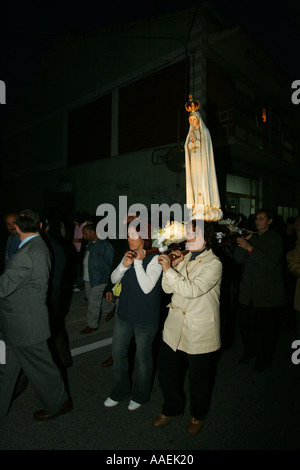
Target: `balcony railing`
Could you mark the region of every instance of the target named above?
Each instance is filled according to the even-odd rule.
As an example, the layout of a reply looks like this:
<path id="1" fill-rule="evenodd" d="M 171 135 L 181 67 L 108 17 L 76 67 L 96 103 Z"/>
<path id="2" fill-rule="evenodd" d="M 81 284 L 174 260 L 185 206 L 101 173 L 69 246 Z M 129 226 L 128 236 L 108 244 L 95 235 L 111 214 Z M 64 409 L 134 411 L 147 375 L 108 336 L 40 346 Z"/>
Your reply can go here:
<path id="1" fill-rule="evenodd" d="M 276 130 L 269 121 L 263 122 L 262 118 L 254 113 L 246 112 L 238 108 L 232 107 L 217 111 L 217 119 L 214 119 L 215 125 L 211 131 L 216 145 L 227 143 L 231 140 L 235 140 L 271 154 L 279 158 L 292 162 L 296 162 L 300 163 L 299 147 L 296 142 L 290 131 L 286 133 Z"/>

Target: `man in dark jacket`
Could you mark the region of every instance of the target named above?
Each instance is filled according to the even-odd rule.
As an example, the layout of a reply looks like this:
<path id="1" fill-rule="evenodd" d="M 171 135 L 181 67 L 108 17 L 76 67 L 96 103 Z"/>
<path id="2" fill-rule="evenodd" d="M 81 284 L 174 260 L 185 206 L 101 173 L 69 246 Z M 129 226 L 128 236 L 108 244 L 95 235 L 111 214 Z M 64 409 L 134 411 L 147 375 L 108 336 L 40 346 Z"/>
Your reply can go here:
<path id="1" fill-rule="evenodd" d="M 45 420 L 55 417 L 72 409 L 72 405 L 69 399 L 60 373 L 52 358 L 47 341 L 50 336 L 49 318 L 47 306 L 47 297 L 51 260 L 49 251 L 39 232 L 41 226 L 38 214 L 30 210 L 24 210 L 19 215 L 16 221 L 16 229 L 20 237 L 21 241 L 18 251 L 12 256 L 4 272 L 0 278 L 0 298 L 1 302 L 0 319 L 2 326 L 2 333 L 6 348 L 6 363 L 0 365 L 0 419 L 7 414 L 15 384 L 19 373 L 22 368 L 41 401 L 44 408 L 34 413 L 34 419 Z"/>
<path id="2" fill-rule="evenodd" d="M 5 267 L 7 266 L 9 261 L 13 254 L 17 251 L 21 241 L 18 233 L 16 229 L 15 223 L 18 216 L 17 212 L 11 212 L 5 216 L 5 222 L 9 235 L 6 245 L 5 258 Z M 13 399 L 17 398 L 19 395 L 25 391 L 28 385 L 28 379 L 25 374 L 23 370 L 21 370 L 17 381 L 13 395 Z"/>
<path id="3" fill-rule="evenodd" d="M 283 243 L 281 237 L 276 231 L 271 229 L 273 222 L 273 217 L 270 211 L 266 209 L 261 209 L 256 214 L 255 223 L 258 232 L 245 238 L 239 237 L 237 241 L 237 246 L 234 253 L 235 260 L 243 265 L 243 274 L 239 289 L 239 316 L 238 320 L 245 351 L 244 355 L 240 361 L 247 364 L 251 358 L 256 357 L 255 370 L 260 371 L 271 365 L 273 355 L 279 327 L 280 313 L 285 297 L 282 269 Z"/>
<path id="4" fill-rule="evenodd" d="M 110 242 L 98 238 L 95 226 L 90 224 L 83 227 L 83 238 L 88 241 L 85 256 L 83 262 L 83 277 L 85 284 L 85 293 L 88 300 L 87 325 L 81 332 L 83 334 L 88 334 L 97 330 L 99 326 L 101 307 L 104 291 L 109 280 L 113 260 L 114 250 Z"/>

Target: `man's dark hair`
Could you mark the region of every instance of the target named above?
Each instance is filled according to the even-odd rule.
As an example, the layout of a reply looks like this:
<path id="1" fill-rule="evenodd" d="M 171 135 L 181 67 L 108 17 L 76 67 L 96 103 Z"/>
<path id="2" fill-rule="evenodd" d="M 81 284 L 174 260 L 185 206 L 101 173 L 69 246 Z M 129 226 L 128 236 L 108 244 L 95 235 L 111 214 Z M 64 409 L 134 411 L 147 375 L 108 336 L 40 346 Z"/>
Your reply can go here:
<path id="1" fill-rule="evenodd" d="M 264 213 L 266 214 L 268 219 L 272 219 L 274 220 L 275 216 L 274 218 L 274 213 L 268 208 L 260 208 L 260 209 L 256 211 L 255 215 L 262 214 L 260 213 Z"/>
<path id="2" fill-rule="evenodd" d="M 22 233 L 36 233 L 40 231 L 40 219 L 39 215 L 35 212 L 31 210 L 24 210 L 19 213 L 19 214 L 16 221 L 16 224 L 19 228 Z"/>
<path id="3" fill-rule="evenodd" d="M 82 230 L 86 229 L 90 232 L 94 231 L 95 233 L 96 231 L 96 226 L 93 224 L 86 224 L 82 229 Z"/>

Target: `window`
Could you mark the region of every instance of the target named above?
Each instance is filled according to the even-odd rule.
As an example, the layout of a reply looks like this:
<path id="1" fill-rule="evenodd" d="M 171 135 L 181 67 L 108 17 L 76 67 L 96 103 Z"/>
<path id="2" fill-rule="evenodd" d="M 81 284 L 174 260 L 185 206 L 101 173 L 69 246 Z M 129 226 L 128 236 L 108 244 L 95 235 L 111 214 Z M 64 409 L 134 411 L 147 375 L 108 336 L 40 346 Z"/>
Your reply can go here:
<path id="1" fill-rule="evenodd" d="M 186 61 L 181 61 L 155 73 L 153 73 L 124 87 L 119 90 L 119 126 L 118 130 L 119 142 L 118 153 L 125 153 L 130 151 L 170 144 L 185 139 L 187 131 L 188 115 L 184 107 L 187 97 L 185 94 L 185 77 Z"/>
<path id="2" fill-rule="evenodd" d="M 111 93 L 69 112 L 68 118 L 68 155 L 67 157 L 68 165 L 72 165 L 97 160 L 111 156 Z"/>
<path id="3" fill-rule="evenodd" d="M 237 175 L 227 174 L 226 179 L 226 192 L 225 209 L 230 212 L 236 213 L 237 214 L 241 213 L 247 217 L 251 214 L 254 214 L 256 210 L 257 192 L 257 182 L 255 179 L 242 177 Z"/>
<path id="4" fill-rule="evenodd" d="M 299 214 L 299 209 L 290 207 L 286 207 L 278 206 L 278 210 L 277 211 L 278 215 L 282 216 L 284 220 L 284 223 L 290 217 L 297 217 Z"/>

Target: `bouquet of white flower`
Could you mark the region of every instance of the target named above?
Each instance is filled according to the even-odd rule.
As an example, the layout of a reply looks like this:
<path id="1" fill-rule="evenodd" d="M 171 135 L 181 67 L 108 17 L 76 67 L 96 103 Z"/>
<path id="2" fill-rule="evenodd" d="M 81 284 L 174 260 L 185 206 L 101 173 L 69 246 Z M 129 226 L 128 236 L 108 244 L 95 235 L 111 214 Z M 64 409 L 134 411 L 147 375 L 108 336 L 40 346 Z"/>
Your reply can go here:
<path id="1" fill-rule="evenodd" d="M 163 228 L 153 230 L 151 235 L 152 241 L 152 247 L 158 248 L 160 252 L 164 252 L 168 249 L 169 245 L 176 243 L 180 243 L 186 240 L 185 225 L 183 222 L 173 221 L 172 222 L 168 221 L 165 227 Z"/>

